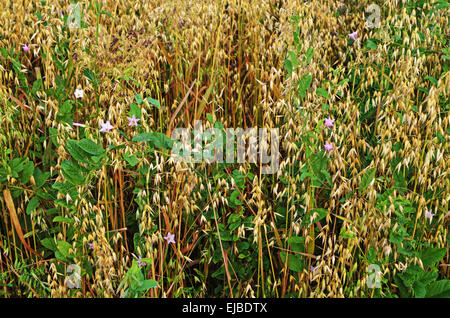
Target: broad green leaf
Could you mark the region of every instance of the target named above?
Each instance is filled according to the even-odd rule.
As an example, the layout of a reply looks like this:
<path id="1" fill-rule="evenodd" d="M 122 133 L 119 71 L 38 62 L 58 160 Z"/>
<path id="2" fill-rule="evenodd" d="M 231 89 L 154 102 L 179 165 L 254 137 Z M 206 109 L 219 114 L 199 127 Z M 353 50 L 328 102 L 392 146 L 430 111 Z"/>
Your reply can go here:
<path id="1" fill-rule="evenodd" d="M 369 187 L 369 186 L 373 181 L 375 177 L 375 172 L 376 172 L 375 168 L 370 168 L 372 169 L 367 170 L 363 176 L 361 180 L 361 182 L 359 188 L 360 193 L 361 193 Z"/>
<path id="2" fill-rule="evenodd" d="M 154 280 L 148 279 L 150 280 L 145 280 L 140 283 L 142 284 L 138 287 L 138 291 L 146 291 L 150 289 L 158 286 L 158 283 Z"/>
<path id="3" fill-rule="evenodd" d="M 30 215 L 33 211 L 34 212 L 39 205 L 40 201 L 38 197 L 36 196 L 35 196 L 31 198 L 27 205 L 26 212 L 26 214 Z"/>
<path id="4" fill-rule="evenodd" d="M 313 56 L 314 50 L 313 48 L 309 48 L 306 53 L 305 62 L 308 65 L 310 62 Z"/>
<path id="5" fill-rule="evenodd" d="M 149 97 L 145 99 L 149 102 L 149 103 L 153 105 L 159 109 L 160 109 L 161 106 L 159 101 L 155 99 Z"/>
<path id="6" fill-rule="evenodd" d="M 138 94 L 134 96 L 135 100 L 138 105 L 141 105 L 143 103 L 143 99 L 141 95 L 139 94 Z"/>
<path id="7" fill-rule="evenodd" d="M 127 151 L 123 156 L 124 160 L 128 162 L 127 163 L 131 165 L 131 166 L 135 166 L 138 162 L 138 160 L 135 155 L 130 156 L 130 155 Z"/>
<path id="8" fill-rule="evenodd" d="M 55 251 L 57 250 L 57 246 L 54 239 L 52 238 L 45 238 L 40 241 L 42 245 L 48 249 L 53 250 L 51 251 Z"/>
<path id="9" fill-rule="evenodd" d="M 34 170 L 34 164 L 32 161 L 28 161 L 24 166 L 24 167 L 21 173 L 20 178 L 21 183 L 24 184 L 28 182 L 33 174 Z"/>
<path id="10" fill-rule="evenodd" d="M 89 154 L 80 148 L 77 141 L 73 140 L 68 140 L 66 144 L 66 147 L 69 152 L 73 158 L 74 159 L 78 162 L 87 163 L 88 161 Z"/>
<path id="11" fill-rule="evenodd" d="M 286 255 L 288 255 L 285 251 L 281 251 L 283 252 L 280 252 L 280 256 L 283 262 L 283 263 L 287 261 L 288 263 L 288 268 L 293 271 L 298 272 L 302 272 L 304 268 L 304 264 L 303 260 L 300 259 L 300 257 L 293 253 L 289 254 L 289 257 Z"/>
<path id="12" fill-rule="evenodd" d="M 84 182 L 84 178 L 82 174 L 81 175 L 81 170 L 78 165 L 71 161 L 64 161 L 61 165 L 61 169 L 64 176 L 69 181 L 77 185 L 79 185 L 83 183 Z"/>
<path id="13" fill-rule="evenodd" d="M 422 250 L 420 254 L 420 258 L 422 261 L 424 267 L 429 267 L 440 261 L 445 255 L 446 253 L 446 248 L 427 248 L 423 250 Z"/>
<path id="14" fill-rule="evenodd" d="M 316 90 L 316 94 L 325 98 L 329 99 L 330 97 L 330 96 L 327 90 L 321 87 Z"/>
<path id="15" fill-rule="evenodd" d="M 142 117 L 142 113 L 140 108 L 137 104 L 133 103 L 130 104 L 130 109 L 129 116 L 132 117 L 132 115 L 135 115 L 136 118 L 140 118 Z"/>
<path id="16" fill-rule="evenodd" d="M 72 224 L 76 223 L 74 219 L 66 218 L 61 216 L 57 216 L 53 218 L 53 222 L 62 222 Z"/>
<path id="17" fill-rule="evenodd" d="M 59 252 L 65 257 L 71 257 L 69 251 L 72 247 L 73 246 L 64 241 L 57 241 L 57 247 Z"/>
<path id="18" fill-rule="evenodd" d="M 434 282 L 427 286 L 426 291 L 426 297 L 429 298 L 450 298 L 450 280 L 442 280 Z"/>
<path id="19" fill-rule="evenodd" d="M 33 188 L 37 189 L 41 188 L 45 183 L 51 174 L 48 172 L 43 173 L 39 168 L 35 167 L 33 174 L 33 175 L 35 182 L 35 187 Z"/>
<path id="20" fill-rule="evenodd" d="M 306 91 L 310 88 L 312 81 L 312 77 L 310 74 L 307 74 L 303 75 L 299 83 L 299 96 L 300 98 L 304 98 L 306 94 Z"/>
<path id="21" fill-rule="evenodd" d="M 91 140 L 84 138 L 78 142 L 78 145 L 81 149 L 90 154 L 96 156 L 103 154 L 106 151 L 101 147 L 96 144 L 96 143 Z"/>

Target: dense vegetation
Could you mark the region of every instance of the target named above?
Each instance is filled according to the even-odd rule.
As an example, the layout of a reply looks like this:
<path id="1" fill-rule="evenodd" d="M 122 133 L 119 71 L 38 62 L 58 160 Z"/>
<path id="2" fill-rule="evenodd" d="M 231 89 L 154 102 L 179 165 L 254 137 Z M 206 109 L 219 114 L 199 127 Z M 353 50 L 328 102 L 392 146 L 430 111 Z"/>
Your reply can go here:
<path id="1" fill-rule="evenodd" d="M 71 1 L 2 0 L 0 4 L 0 251 L 0 294 L 4 297 L 450 297 L 448 234 L 450 188 L 449 177 L 449 5 L 447 1 L 403 0 L 368 1 L 294 0 L 163 0 Z M 171 132 L 180 127 L 193 129 L 196 120 L 202 120 L 203 128 L 279 128 L 279 166 L 275 174 L 264 174 L 260 163 L 175 162 L 170 154 L 174 144 Z M 380 7 L 380 25 L 366 27 L 371 3 Z"/>

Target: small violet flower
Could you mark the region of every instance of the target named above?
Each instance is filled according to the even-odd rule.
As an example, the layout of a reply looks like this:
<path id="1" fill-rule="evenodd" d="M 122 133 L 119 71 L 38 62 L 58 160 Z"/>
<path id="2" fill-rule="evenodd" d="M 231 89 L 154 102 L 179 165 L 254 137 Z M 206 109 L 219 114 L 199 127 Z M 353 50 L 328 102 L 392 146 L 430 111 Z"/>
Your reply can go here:
<path id="1" fill-rule="evenodd" d="M 138 126 L 138 121 L 140 121 L 140 119 L 135 117 L 134 113 L 132 116 L 133 117 L 127 117 L 128 121 L 129 121 L 129 125 L 127 126 Z"/>
<path id="2" fill-rule="evenodd" d="M 430 220 L 430 224 L 434 215 L 435 216 L 436 215 L 431 212 L 433 211 L 431 208 L 429 211 L 428 209 L 425 213 L 425 217 Z"/>
<path id="3" fill-rule="evenodd" d="M 138 260 L 137 260 L 139 268 L 140 267 L 141 267 L 145 265 L 145 263 L 141 261 L 139 261 L 143 258 L 140 256 L 138 256 Z"/>
<path id="4" fill-rule="evenodd" d="M 175 239 L 174 241 L 175 234 L 172 234 L 169 232 L 166 237 L 163 238 L 167 241 L 168 244 L 173 243 L 175 244 Z"/>
<path id="5" fill-rule="evenodd" d="M 330 118 L 326 118 L 324 123 L 326 127 L 333 127 L 335 119 Z"/>
<path id="6" fill-rule="evenodd" d="M 326 142 L 324 146 L 325 150 L 327 150 L 329 152 L 333 150 L 333 146 L 332 143 L 330 143 Z"/>
<path id="7" fill-rule="evenodd" d="M 77 99 L 82 98 L 83 98 L 84 94 L 83 90 L 81 89 L 76 89 L 74 93 L 74 94 Z"/>
<path id="8" fill-rule="evenodd" d="M 94 243 L 92 242 L 93 243 L 88 243 L 90 251 L 91 250 L 95 249 L 94 248 Z"/>
<path id="9" fill-rule="evenodd" d="M 102 132 L 109 133 L 111 129 L 115 128 L 111 125 L 109 120 L 105 123 L 102 122 L 100 123 L 101 127 L 100 132 Z"/>
<path id="10" fill-rule="evenodd" d="M 30 49 L 31 48 L 27 45 L 29 44 L 25 44 L 22 48 L 24 52 L 28 52 Z"/>
<path id="11" fill-rule="evenodd" d="M 347 35 L 353 40 L 356 41 L 357 40 L 356 35 L 357 37 L 357 31 L 354 32 Z"/>

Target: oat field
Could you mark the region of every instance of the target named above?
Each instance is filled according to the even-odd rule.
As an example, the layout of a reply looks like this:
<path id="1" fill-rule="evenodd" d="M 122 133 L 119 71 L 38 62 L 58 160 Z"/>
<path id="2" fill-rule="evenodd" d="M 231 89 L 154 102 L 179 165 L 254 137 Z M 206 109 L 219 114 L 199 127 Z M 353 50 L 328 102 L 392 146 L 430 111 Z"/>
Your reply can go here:
<path id="1" fill-rule="evenodd" d="M 450 155 L 449 2 L 441 0 L 366 0 L 341 2 L 337 0 L 100 0 L 62 1 L 4 0 L 0 1 L 0 297 L 154 298 L 227 297 L 318 298 L 450 297 L 449 243 Z M 218 161 L 219 147 L 209 147 L 225 140 L 227 160 Z M 232 128 L 242 132 L 243 149 L 238 139 L 224 137 Z M 187 142 L 182 142 L 180 131 L 187 131 Z M 251 147 L 252 139 L 259 139 L 258 147 Z M 208 135 L 207 130 L 224 134 Z"/>

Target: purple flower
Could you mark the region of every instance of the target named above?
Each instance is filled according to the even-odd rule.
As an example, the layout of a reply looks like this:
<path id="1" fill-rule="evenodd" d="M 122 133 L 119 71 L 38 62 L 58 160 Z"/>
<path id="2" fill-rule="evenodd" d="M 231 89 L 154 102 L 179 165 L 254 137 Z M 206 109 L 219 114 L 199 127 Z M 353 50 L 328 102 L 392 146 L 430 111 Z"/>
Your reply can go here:
<path id="1" fill-rule="evenodd" d="M 95 249 L 94 248 L 94 243 L 92 242 L 87 244 L 89 245 L 89 248 L 91 250 Z"/>
<path id="2" fill-rule="evenodd" d="M 25 44 L 22 48 L 24 52 L 28 52 L 30 49 L 31 48 L 27 45 L 29 44 Z"/>
<path id="3" fill-rule="evenodd" d="M 139 268 L 140 267 L 141 267 L 145 265 L 145 263 L 141 261 L 139 261 L 143 258 L 140 256 L 138 256 L 138 260 L 137 260 Z"/>
<path id="4" fill-rule="evenodd" d="M 329 127 L 333 127 L 335 119 L 327 118 L 325 120 L 325 126 L 331 128 Z"/>
<path id="5" fill-rule="evenodd" d="M 175 234 L 172 234 L 169 232 L 166 237 L 163 238 L 167 241 L 167 244 L 174 243 L 175 245 L 175 239 L 174 241 Z"/>
<path id="6" fill-rule="evenodd" d="M 428 209 L 425 213 L 425 215 L 426 219 L 430 220 L 430 224 L 434 215 L 435 216 L 436 215 L 432 213 L 433 211 L 431 208 L 429 211 Z"/>
<path id="7" fill-rule="evenodd" d="M 129 121 L 129 125 L 127 126 L 138 126 L 138 121 L 140 121 L 140 119 L 135 117 L 134 113 L 132 116 L 133 117 L 127 117 L 128 121 Z"/>
<path id="8" fill-rule="evenodd" d="M 109 120 L 105 123 L 102 122 L 100 123 L 101 127 L 100 132 L 102 132 L 109 133 L 111 129 L 115 128 L 111 125 Z"/>
<path id="9" fill-rule="evenodd" d="M 347 35 L 353 40 L 356 41 L 357 39 L 356 40 L 357 32 L 357 31 L 354 32 Z"/>
<path id="10" fill-rule="evenodd" d="M 327 150 L 329 152 L 333 150 L 333 146 L 332 143 L 330 143 L 326 142 L 324 146 L 325 150 Z"/>
<path id="11" fill-rule="evenodd" d="M 62 19 L 63 17 L 64 16 L 62 11 L 59 11 L 59 13 L 61 17 Z"/>

